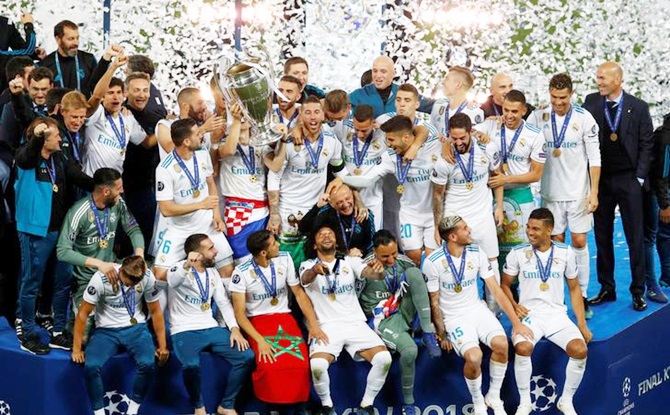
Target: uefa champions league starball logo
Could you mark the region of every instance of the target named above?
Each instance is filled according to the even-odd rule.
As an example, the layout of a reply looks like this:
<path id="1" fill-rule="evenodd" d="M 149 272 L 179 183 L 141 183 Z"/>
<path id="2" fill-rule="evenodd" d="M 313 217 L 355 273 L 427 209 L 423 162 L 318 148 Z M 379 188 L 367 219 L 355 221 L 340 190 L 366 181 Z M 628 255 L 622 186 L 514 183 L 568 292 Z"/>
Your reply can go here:
<path id="1" fill-rule="evenodd" d="M 557 386 L 553 379 L 540 375 L 536 375 L 531 378 L 531 386 L 530 384 L 532 403 L 532 410 L 543 412 L 548 410 L 553 406 L 556 401 L 558 396 L 557 391 Z"/>
<path id="2" fill-rule="evenodd" d="M 127 395 L 126 395 L 115 390 L 106 392 L 103 399 L 104 405 L 108 415 L 123 415 L 127 412 L 130 401 Z"/>
<path id="3" fill-rule="evenodd" d="M 11 410 L 10 406 L 7 402 L 0 400 L 0 415 L 11 415 Z"/>

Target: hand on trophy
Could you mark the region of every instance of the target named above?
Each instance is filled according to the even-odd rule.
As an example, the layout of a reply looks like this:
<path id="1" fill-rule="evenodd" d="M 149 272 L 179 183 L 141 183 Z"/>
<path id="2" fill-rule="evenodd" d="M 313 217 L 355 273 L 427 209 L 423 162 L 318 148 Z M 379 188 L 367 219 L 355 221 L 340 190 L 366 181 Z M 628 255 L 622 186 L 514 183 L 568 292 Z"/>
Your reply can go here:
<path id="1" fill-rule="evenodd" d="M 237 102 L 233 102 L 231 106 L 230 107 L 230 112 L 234 120 L 239 121 L 242 119 L 243 115 L 242 109 L 241 108 Z"/>
<path id="2" fill-rule="evenodd" d="M 224 127 L 225 127 L 226 121 L 222 116 L 216 116 L 212 115 L 204 122 L 200 129 L 203 133 L 212 132 L 216 131 Z"/>

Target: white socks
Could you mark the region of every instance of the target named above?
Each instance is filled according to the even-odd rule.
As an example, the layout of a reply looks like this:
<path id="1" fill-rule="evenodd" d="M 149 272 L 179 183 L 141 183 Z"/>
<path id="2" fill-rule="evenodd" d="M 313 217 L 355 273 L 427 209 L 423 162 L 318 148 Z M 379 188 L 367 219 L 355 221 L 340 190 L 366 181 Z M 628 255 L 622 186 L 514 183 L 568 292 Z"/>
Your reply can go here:
<path id="1" fill-rule="evenodd" d="M 477 378 L 473 379 L 469 379 L 466 377 L 464 377 L 466 382 L 467 387 L 472 397 L 473 404 L 480 404 L 484 402 L 484 399 L 481 388 L 482 382 L 482 375 L 480 374 Z"/>
<path id="2" fill-rule="evenodd" d="M 312 358 L 310 362 L 312 377 L 314 388 L 321 401 L 322 406 L 333 407 L 333 404 L 330 393 L 330 381 L 328 371 L 329 364 L 327 360 L 322 358 Z"/>
<path id="3" fill-rule="evenodd" d="M 587 298 L 587 293 L 589 282 L 590 264 L 590 260 L 589 256 L 588 245 L 583 248 L 572 248 L 575 254 L 577 265 L 578 281 L 584 298 Z"/>
<path id="4" fill-rule="evenodd" d="M 571 401 L 582 380 L 585 370 L 587 358 L 579 359 L 569 358 L 566 368 L 566 377 L 562 394 L 562 399 L 568 399 Z"/>
<path id="5" fill-rule="evenodd" d="M 386 377 L 391 366 L 392 358 L 388 351 L 380 351 L 374 355 L 370 363 L 372 366 L 368 374 L 367 379 L 365 392 L 361 403 L 361 407 L 371 406 L 374 402 L 374 400 L 384 385 Z"/>
<path id="6" fill-rule="evenodd" d="M 501 363 L 491 360 L 490 359 L 489 368 L 490 383 L 488 393 L 486 394 L 495 400 L 500 400 L 500 392 L 501 388 L 506 372 L 508 364 L 506 363 Z"/>
<path id="7" fill-rule="evenodd" d="M 514 364 L 515 379 L 516 381 L 518 390 L 520 397 L 520 404 L 531 405 L 530 388 L 530 383 L 532 372 L 532 362 L 530 356 L 521 356 L 515 353 Z"/>

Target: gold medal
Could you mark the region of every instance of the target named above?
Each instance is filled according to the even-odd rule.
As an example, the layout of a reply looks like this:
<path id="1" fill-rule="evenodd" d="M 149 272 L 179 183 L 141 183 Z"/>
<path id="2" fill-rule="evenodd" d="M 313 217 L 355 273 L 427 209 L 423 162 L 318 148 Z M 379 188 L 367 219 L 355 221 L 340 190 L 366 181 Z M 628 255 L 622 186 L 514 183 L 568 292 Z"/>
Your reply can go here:
<path id="1" fill-rule="evenodd" d="M 101 249 L 105 249 L 108 248 L 109 245 L 107 240 L 103 239 L 100 239 L 99 242 L 99 246 Z"/>
<path id="2" fill-rule="evenodd" d="M 196 199 L 200 196 L 200 191 L 199 189 L 195 189 L 193 192 L 193 198 L 197 198 Z"/>
<path id="3" fill-rule="evenodd" d="M 58 193 L 59 189 L 58 185 L 54 184 L 53 183 L 52 189 L 54 193 Z"/>
<path id="4" fill-rule="evenodd" d="M 610 135 L 610 140 L 614 142 L 615 142 L 618 140 L 618 136 L 617 133 L 613 132 Z"/>
<path id="5" fill-rule="evenodd" d="M 131 325 L 135 325 L 139 323 L 138 322 L 136 318 L 132 317 L 131 316 L 130 321 Z"/>
<path id="6" fill-rule="evenodd" d="M 540 285 L 540 290 L 543 291 L 543 292 L 548 290 L 549 288 L 549 284 L 546 282 L 542 282 Z"/>
<path id="7" fill-rule="evenodd" d="M 401 184 L 397 186 L 397 190 L 396 188 L 398 194 L 401 195 L 403 194 L 405 190 L 404 185 Z"/>
<path id="8" fill-rule="evenodd" d="M 336 299 L 336 295 L 335 293 L 332 293 L 328 294 L 328 297 L 331 302 L 334 302 Z"/>
<path id="9" fill-rule="evenodd" d="M 278 301 L 277 297 L 273 297 L 270 302 L 270 303 L 272 306 L 276 306 L 277 305 L 279 301 Z"/>
<path id="10" fill-rule="evenodd" d="M 508 163 L 504 163 L 502 167 L 502 169 L 505 174 L 509 174 L 509 170 Z"/>
<path id="11" fill-rule="evenodd" d="M 210 305 L 208 302 L 204 302 L 206 303 L 202 303 L 200 308 L 201 308 L 202 311 L 206 311 L 210 309 L 211 306 Z"/>
<path id="12" fill-rule="evenodd" d="M 471 182 L 467 182 L 466 185 L 466 187 L 468 190 L 472 190 L 473 188 L 473 183 Z"/>
<path id="13" fill-rule="evenodd" d="M 544 122 L 549 121 L 550 117 L 550 114 L 548 113 L 543 113 L 542 118 Z"/>
<path id="14" fill-rule="evenodd" d="M 353 172 L 354 172 L 354 175 L 361 175 L 362 173 L 362 169 L 360 167 L 356 167 Z"/>
<path id="15" fill-rule="evenodd" d="M 454 290 L 456 293 L 460 293 L 462 290 L 462 286 L 460 284 L 456 284 L 454 288 Z"/>
<path id="16" fill-rule="evenodd" d="M 560 157 L 561 153 L 561 150 L 559 148 L 555 148 L 553 151 L 553 156 L 556 157 Z"/>
<path id="17" fill-rule="evenodd" d="M 255 174 L 250 176 L 250 182 L 252 183 L 256 183 L 257 181 L 258 180 L 256 175 Z"/>

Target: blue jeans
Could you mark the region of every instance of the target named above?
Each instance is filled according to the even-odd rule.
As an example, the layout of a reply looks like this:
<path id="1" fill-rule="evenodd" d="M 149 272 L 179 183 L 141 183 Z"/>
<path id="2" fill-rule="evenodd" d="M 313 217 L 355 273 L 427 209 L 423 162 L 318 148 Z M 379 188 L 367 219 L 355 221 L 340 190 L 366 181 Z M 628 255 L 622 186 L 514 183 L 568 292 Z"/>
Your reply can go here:
<path id="1" fill-rule="evenodd" d="M 644 245 L 646 268 L 646 278 L 647 284 L 657 281 L 654 264 L 654 247 L 660 259 L 661 271 L 661 280 L 670 284 L 670 224 L 665 224 L 659 221 L 659 209 L 656 196 L 651 192 L 644 192 L 643 202 L 644 222 Z"/>
<path id="2" fill-rule="evenodd" d="M 200 361 L 199 353 L 204 350 L 209 349 L 214 353 L 224 358 L 232 365 L 222 400 L 220 404 L 223 409 L 233 409 L 237 395 L 250 374 L 254 367 L 254 353 L 249 349 L 240 352 L 237 347 L 231 348 L 230 343 L 230 330 L 219 327 L 207 329 L 181 332 L 172 336 L 174 353 L 182 364 L 184 381 L 191 403 L 196 409 L 204 406 L 201 390 Z"/>
<path id="3" fill-rule="evenodd" d="M 105 363 L 123 347 L 134 360 L 137 368 L 137 373 L 134 381 L 131 399 L 137 403 L 142 403 L 155 370 L 154 345 L 150 334 L 145 323 L 121 328 L 96 328 L 93 332 L 85 350 L 85 374 L 87 391 L 94 411 L 103 408 L 104 389 L 101 372 Z"/>
<path id="4" fill-rule="evenodd" d="M 18 236 L 21 253 L 20 290 L 19 297 L 20 311 L 24 336 L 28 336 L 32 334 L 36 334 L 38 331 L 35 321 L 35 316 L 37 296 L 40 290 L 47 262 L 49 258 L 54 250 L 58 236 L 58 231 L 48 232 L 45 237 L 36 236 L 18 231 Z"/>

